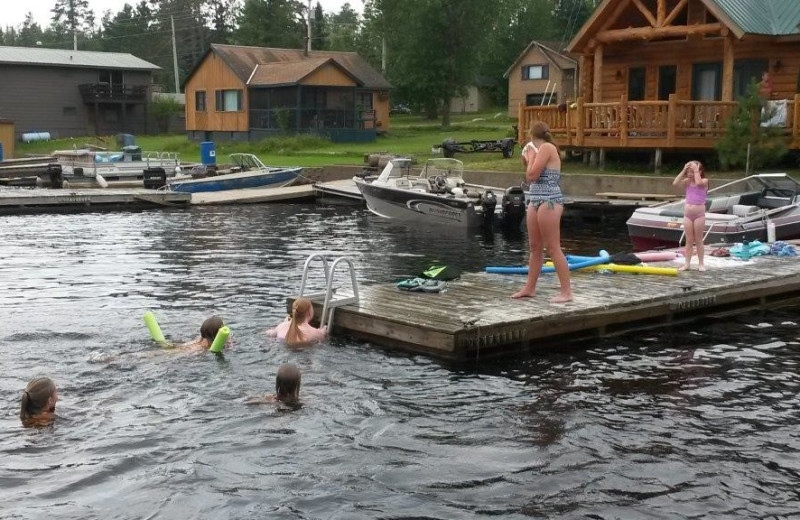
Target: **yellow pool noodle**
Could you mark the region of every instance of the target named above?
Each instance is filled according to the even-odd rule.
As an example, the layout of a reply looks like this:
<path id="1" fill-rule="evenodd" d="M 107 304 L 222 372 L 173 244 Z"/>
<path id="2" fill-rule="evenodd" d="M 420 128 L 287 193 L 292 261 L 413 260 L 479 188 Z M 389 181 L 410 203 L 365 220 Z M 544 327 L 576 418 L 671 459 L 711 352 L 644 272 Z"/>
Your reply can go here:
<path id="1" fill-rule="evenodd" d="M 230 330 L 228 326 L 224 326 L 219 329 L 217 334 L 214 340 L 209 349 L 212 353 L 221 353 L 225 345 L 230 334 Z"/>
<path id="2" fill-rule="evenodd" d="M 151 312 L 146 312 L 143 317 L 146 325 L 153 340 L 159 343 L 166 343 L 165 338 L 153 313 Z"/>
<path id="3" fill-rule="evenodd" d="M 640 274 L 665 275 L 670 276 L 677 276 L 678 272 L 677 268 L 667 267 L 654 267 L 643 265 L 629 265 L 607 264 L 598 265 L 590 266 L 578 269 L 580 271 L 600 271 L 605 270 L 615 272 L 620 272 Z M 552 262 L 546 262 L 544 266 L 553 266 Z"/>

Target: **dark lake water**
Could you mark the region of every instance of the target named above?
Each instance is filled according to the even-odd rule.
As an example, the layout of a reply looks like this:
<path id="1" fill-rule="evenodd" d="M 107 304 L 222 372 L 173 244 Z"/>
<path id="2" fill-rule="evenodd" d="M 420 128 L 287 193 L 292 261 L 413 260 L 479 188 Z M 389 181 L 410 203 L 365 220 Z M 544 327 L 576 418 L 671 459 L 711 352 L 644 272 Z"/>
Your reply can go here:
<path id="1" fill-rule="evenodd" d="M 800 510 L 800 331 L 797 307 L 604 340 L 547 356 L 525 355 L 457 367 L 339 337 L 307 351 L 291 351 L 263 336 L 263 330 L 284 318 L 284 298 L 297 292 L 304 258 L 315 250 L 354 257 L 361 283 L 385 283 L 412 275 L 435 260 L 466 269 L 525 263 L 525 236 L 466 234 L 390 225 L 358 208 L 305 205 L 256 205 L 179 211 L 3 217 L 0 229 L 0 358 L 3 411 L 0 422 L 0 518 L 133 519 L 233 518 L 320 519 L 586 518 L 590 519 L 741 518 L 795 518 Z M 233 346 L 222 360 L 210 355 L 160 351 L 148 340 L 141 314 L 153 309 L 168 337 L 194 339 L 204 318 L 220 313 L 233 330 Z M 59 384 L 58 420 L 43 430 L 23 429 L 17 419 L 19 394 L 29 379 L 44 373 Z M 271 392 L 278 364 L 295 362 L 303 370 L 302 409 L 243 405 L 244 397 Z M 564 229 L 566 250 L 575 254 L 594 254 L 600 247 L 616 253 L 629 248 L 624 228 L 572 224 Z"/>

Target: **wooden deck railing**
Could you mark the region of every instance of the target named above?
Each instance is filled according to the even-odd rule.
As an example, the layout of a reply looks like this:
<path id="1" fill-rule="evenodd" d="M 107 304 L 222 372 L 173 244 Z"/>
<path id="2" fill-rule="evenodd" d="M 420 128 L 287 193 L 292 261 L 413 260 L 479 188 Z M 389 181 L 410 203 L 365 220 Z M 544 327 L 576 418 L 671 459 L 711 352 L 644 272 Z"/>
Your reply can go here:
<path id="1" fill-rule="evenodd" d="M 725 134 L 725 122 L 735 111 L 737 102 L 679 100 L 672 94 L 668 101 L 628 101 L 624 96 L 618 102 L 586 103 L 580 98 L 570 106 L 519 106 L 519 142 L 527 141 L 527 130 L 533 121 L 540 120 L 548 125 L 558 146 L 588 148 L 709 149 Z M 781 127 L 785 132 L 791 148 L 800 150 L 800 94 L 796 94 L 794 98 L 787 101 L 785 125 Z"/>

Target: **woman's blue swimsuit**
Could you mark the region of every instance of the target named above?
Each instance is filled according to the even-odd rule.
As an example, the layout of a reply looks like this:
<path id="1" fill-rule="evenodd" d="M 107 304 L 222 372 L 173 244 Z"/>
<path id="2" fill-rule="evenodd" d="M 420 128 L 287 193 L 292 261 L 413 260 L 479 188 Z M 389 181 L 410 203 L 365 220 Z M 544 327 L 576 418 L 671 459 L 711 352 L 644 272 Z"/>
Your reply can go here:
<path id="1" fill-rule="evenodd" d="M 528 204 L 532 205 L 537 208 L 546 202 L 551 209 L 556 204 L 564 205 L 564 200 L 559 185 L 560 172 L 554 169 L 547 168 L 541 174 L 537 181 L 529 185 L 529 195 Z"/>

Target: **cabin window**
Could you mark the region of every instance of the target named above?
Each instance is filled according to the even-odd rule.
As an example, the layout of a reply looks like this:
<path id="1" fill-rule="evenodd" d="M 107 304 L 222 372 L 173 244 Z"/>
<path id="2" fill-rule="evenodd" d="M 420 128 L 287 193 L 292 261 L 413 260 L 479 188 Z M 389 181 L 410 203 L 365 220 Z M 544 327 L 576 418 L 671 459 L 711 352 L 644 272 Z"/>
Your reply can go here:
<path id="1" fill-rule="evenodd" d="M 643 67 L 631 67 L 628 72 L 628 100 L 633 101 L 640 101 L 645 99 L 646 73 L 646 69 Z"/>
<path id="2" fill-rule="evenodd" d="M 361 92 L 357 94 L 357 105 L 361 106 L 363 110 L 373 110 L 373 97 L 372 92 Z"/>
<path id="3" fill-rule="evenodd" d="M 217 90 L 215 93 L 216 100 L 215 98 L 216 111 L 227 112 L 234 112 L 242 110 L 242 90 Z"/>
<path id="4" fill-rule="evenodd" d="M 717 101 L 721 99 L 721 71 L 722 67 L 721 63 L 706 63 L 702 64 L 694 64 L 692 75 L 692 100 Z"/>
<path id="5" fill-rule="evenodd" d="M 124 83 L 124 76 L 122 71 L 103 70 L 99 72 L 99 83 L 105 83 L 112 86 L 122 86 Z"/>
<path id="6" fill-rule="evenodd" d="M 746 60 L 736 60 L 734 63 L 734 72 L 733 77 L 734 83 L 733 88 L 733 92 L 736 99 L 741 98 L 746 95 L 750 84 L 753 80 L 757 83 L 760 81 L 763 73 L 768 71 L 768 60 L 764 59 L 748 59 Z"/>
<path id="7" fill-rule="evenodd" d="M 522 67 L 522 80 L 532 80 L 549 79 L 549 65 L 527 65 Z"/>
<path id="8" fill-rule="evenodd" d="M 670 94 L 676 93 L 677 66 L 671 65 L 659 67 L 658 92 L 658 99 L 664 101 L 669 99 Z"/>
<path id="9" fill-rule="evenodd" d="M 195 110 L 198 112 L 206 112 L 206 91 L 195 91 Z"/>
<path id="10" fill-rule="evenodd" d="M 558 98 L 557 93 L 537 93 L 535 94 L 526 94 L 526 106 L 536 106 L 558 104 Z"/>

